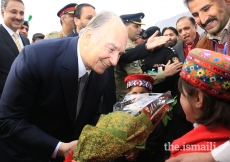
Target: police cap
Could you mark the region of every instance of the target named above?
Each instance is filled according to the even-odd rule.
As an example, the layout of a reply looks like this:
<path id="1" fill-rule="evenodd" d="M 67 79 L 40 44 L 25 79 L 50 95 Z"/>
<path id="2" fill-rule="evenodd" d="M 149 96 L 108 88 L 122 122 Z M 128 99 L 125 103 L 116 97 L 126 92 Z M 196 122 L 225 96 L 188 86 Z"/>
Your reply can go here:
<path id="1" fill-rule="evenodd" d="M 57 16 L 60 17 L 64 14 L 68 14 L 66 13 L 73 14 L 75 9 L 75 7 L 78 5 L 75 3 L 71 3 L 65 6 L 61 9 L 58 11 Z"/>
<path id="2" fill-rule="evenodd" d="M 145 15 L 143 15 L 145 14 L 141 12 L 139 13 L 131 14 L 121 15 L 120 18 L 121 18 L 123 22 L 129 22 L 140 25 L 146 25 L 141 22 L 141 19 L 143 19 Z"/>

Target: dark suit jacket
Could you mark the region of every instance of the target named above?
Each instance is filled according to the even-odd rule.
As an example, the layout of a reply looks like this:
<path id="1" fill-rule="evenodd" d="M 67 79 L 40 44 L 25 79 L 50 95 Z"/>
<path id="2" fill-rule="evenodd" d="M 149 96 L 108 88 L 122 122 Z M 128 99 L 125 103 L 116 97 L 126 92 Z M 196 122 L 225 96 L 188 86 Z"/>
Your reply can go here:
<path id="1" fill-rule="evenodd" d="M 0 99 L 1 97 L 1 96 L 5 82 L 11 66 L 14 60 L 17 56 L 19 53 L 19 52 L 16 45 L 14 41 L 5 28 L 0 24 Z M 24 46 L 30 44 L 29 40 L 25 37 L 21 35 L 20 34 Z"/>
<path id="2" fill-rule="evenodd" d="M 78 37 L 68 38 L 62 38 L 46 40 L 25 47 L 20 54 L 15 60 L 10 71 L 5 85 L 0 103 L 0 161 L 15 162 L 32 162 L 37 160 L 42 161 L 48 161 L 59 141 L 68 142 L 78 139 L 82 129 L 87 124 L 95 125 L 99 117 L 99 104 L 101 96 L 108 79 L 107 71 L 101 75 L 91 71 L 85 93 L 81 109 L 77 119 L 75 121 L 78 93 L 78 70 L 77 47 Z"/>
<path id="3" fill-rule="evenodd" d="M 182 41 L 180 42 L 175 46 L 173 48 L 178 56 L 179 60 L 182 62 L 186 61 L 185 60 L 185 56 L 183 48 L 183 42 Z"/>
<path id="4" fill-rule="evenodd" d="M 74 30 L 67 36 L 70 37 L 74 37 L 80 35 L 75 31 Z"/>

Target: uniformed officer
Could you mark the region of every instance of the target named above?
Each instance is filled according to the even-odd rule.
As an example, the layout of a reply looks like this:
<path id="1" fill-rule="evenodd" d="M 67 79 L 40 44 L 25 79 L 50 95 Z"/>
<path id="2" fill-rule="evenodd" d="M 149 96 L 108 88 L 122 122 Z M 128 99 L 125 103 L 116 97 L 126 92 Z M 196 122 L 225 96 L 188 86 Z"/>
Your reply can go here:
<path id="1" fill-rule="evenodd" d="M 74 29 L 73 16 L 74 10 L 77 5 L 76 3 L 71 3 L 65 6 L 61 9 L 58 11 L 57 15 L 60 19 L 60 22 L 62 26 L 62 29 L 59 31 L 53 31 L 45 35 L 45 39 L 58 38 L 65 37 L 69 35 L 72 31 Z"/>
<path id="2" fill-rule="evenodd" d="M 143 73 L 141 69 L 140 64 L 138 60 L 136 60 L 130 63 L 126 63 L 118 62 L 117 66 L 114 68 L 114 72 L 116 87 L 116 97 L 118 101 L 123 99 L 124 97 L 127 93 L 126 85 L 124 82 L 125 77 L 131 74 L 139 74 Z M 126 27 L 128 32 L 128 41 L 126 46 L 126 50 L 133 48 L 135 48 L 135 42 L 140 36 L 141 30 L 142 32 L 141 25 L 145 25 L 140 21 L 144 18 L 145 14 L 141 12 L 139 13 L 122 15 L 120 16 Z"/>
<path id="3" fill-rule="evenodd" d="M 29 23 L 32 18 L 32 15 L 29 15 L 28 20 L 24 20 L 24 22 L 22 26 L 21 26 L 19 30 L 18 28 L 19 33 L 27 38 L 28 38 L 29 27 Z"/>

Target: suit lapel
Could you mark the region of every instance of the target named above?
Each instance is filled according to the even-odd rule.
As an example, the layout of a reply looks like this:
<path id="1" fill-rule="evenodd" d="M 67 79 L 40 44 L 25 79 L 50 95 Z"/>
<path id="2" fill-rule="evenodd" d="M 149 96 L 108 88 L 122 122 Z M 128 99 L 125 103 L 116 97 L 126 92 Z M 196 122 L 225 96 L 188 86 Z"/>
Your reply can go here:
<path id="1" fill-rule="evenodd" d="M 185 58 L 185 56 L 183 46 L 183 42 L 180 42 L 179 46 L 178 44 L 179 48 L 180 50 L 181 48 L 180 53 L 179 57 L 181 58 L 179 58 L 180 60 L 180 61 L 184 62 Z"/>
<path id="2" fill-rule="evenodd" d="M 5 28 L 1 25 L 0 26 L 0 31 L 2 34 L 2 36 L 6 43 L 14 53 L 16 56 L 20 53 L 19 52 L 16 45 L 14 41 Z"/>
<path id="3" fill-rule="evenodd" d="M 24 46 L 27 45 L 29 45 L 30 44 L 27 39 L 27 38 L 23 36 L 20 34 L 19 34 L 21 38 L 22 42 Z"/>
<path id="4" fill-rule="evenodd" d="M 77 53 L 77 49 L 78 37 L 74 37 L 70 42 L 67 48 L 66 49 L 63 60 L 61 64 L 63 70 L 60 74 L 61 81 L 64 94 L 66 102 L 66 104 L 69 116 L 71 120 L 72 124 L 74 124 L 75 120 L 76 112 L 77 100 L 78 94 L 77 96 L 78 90 L 78 66 Z"/>

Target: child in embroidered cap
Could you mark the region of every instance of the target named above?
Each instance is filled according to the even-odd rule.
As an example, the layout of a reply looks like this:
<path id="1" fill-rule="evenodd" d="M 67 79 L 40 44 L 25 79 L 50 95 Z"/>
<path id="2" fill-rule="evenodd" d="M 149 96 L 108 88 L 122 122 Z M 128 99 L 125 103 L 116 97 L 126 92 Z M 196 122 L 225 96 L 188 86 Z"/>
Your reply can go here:
<path id="1" fill-rule="evenodd" d="M 195 129 L 192 130 L 180 138 L 174 141 L 170 147 L 171 157 L 174 157 L 181 154 L 193 152 L 209 152 L 218 146 L 229 140 L 230 136 L 230 57 L 219 53 L 202 49 L 192 49 L 189 53 L 185 61 L 180 74 L 180 78 L 178 84 L 179 89 L 181 93 L 180 101 L 184 111 L 186 115 L 186 119 L 194 124 Z"/>
<path id="2" fill-rule="evenodd" d="M 151 93 L 152 91 L 152 87 L 154 80 L 151 76 L 143 74 L 131 74 L 126 77 L 124 81 L 125 82 L 127 86 L 125 87 L 129 90 L 129 94 L 134 94 Z M 138 150 L 133 150 L 132 152 L 128 153 L 125 155 L 125 159 L 121 158 L 116 160 L 116 162 L 129 161 L 134 161 L 135 159 L 138 155 Z"/>
<path id="3" fill-rule="evenodd" d="M 152 92 L 152 87 L 154 80 L 151 76 L 143 74 L 133 74 L 128 76 L 127 76 L 124 81 L 127 85 L 127 89 L 129 89 L 129 93 L 131 94 L 135 94 L 148 93 Z"/>

